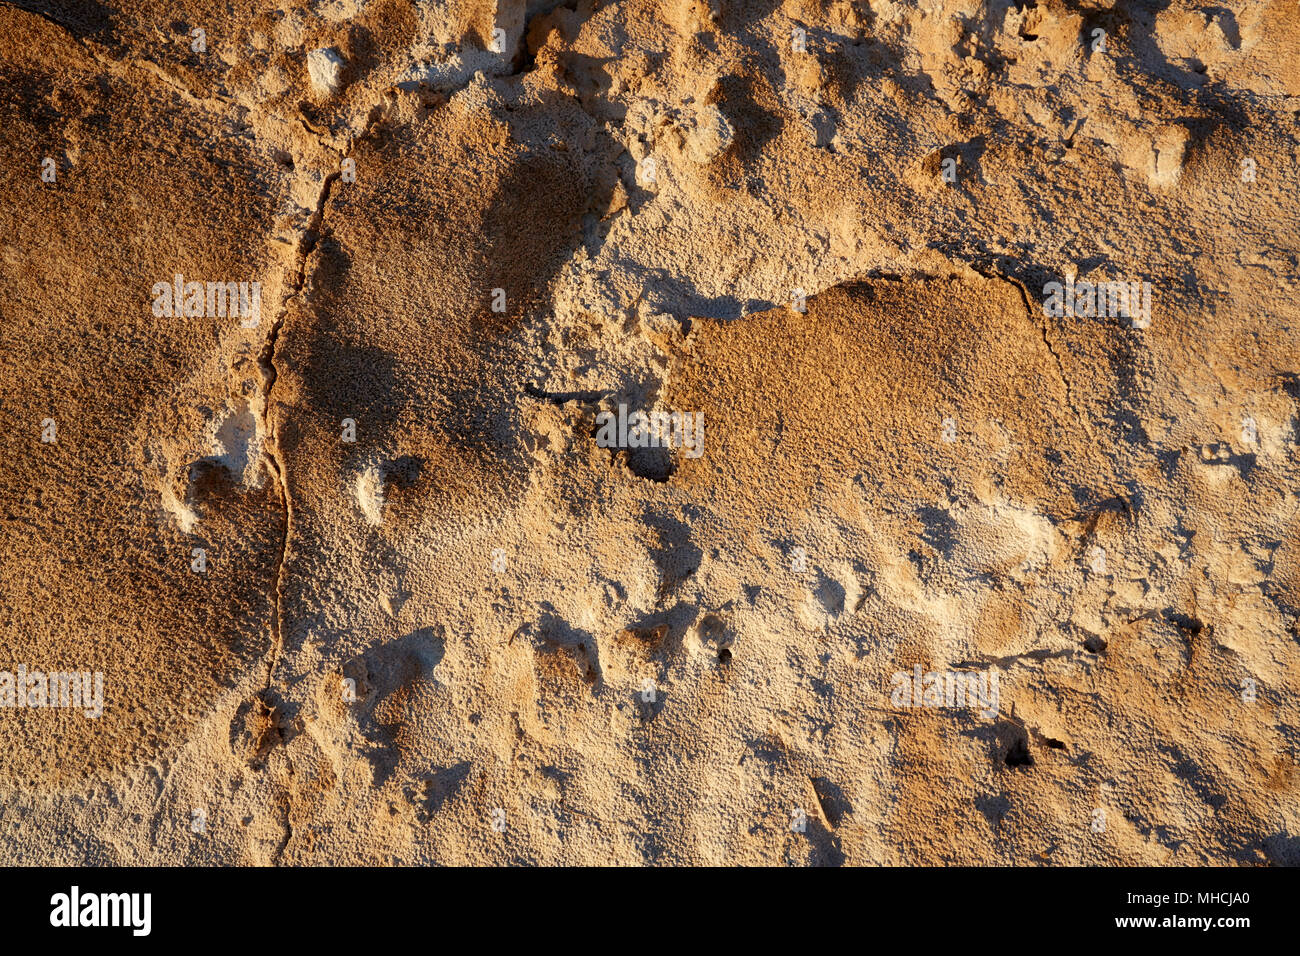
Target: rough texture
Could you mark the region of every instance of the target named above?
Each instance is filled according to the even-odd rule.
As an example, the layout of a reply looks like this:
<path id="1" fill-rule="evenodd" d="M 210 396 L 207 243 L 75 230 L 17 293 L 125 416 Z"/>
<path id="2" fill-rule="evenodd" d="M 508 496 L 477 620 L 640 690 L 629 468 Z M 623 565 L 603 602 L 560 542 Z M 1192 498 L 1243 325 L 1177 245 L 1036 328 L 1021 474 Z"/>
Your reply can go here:
<path id="1" fill-rule="evenodd" d="M 273 5 L 45 2 L 0 5 L 0 417 L 0 669 L 102 671 L 105 712 L 0 706 L 0 859 L 68 863 L 724 863 L 1293 864 L 1300 861 L 1300 341 L 1298 215 L 1300 14 L 1293 3 L 890 2 L 349 0 Z M 703 415 L 703 451 L 601 448 L 598 416 L 623 406 Z M 894 677 L 915 670 L 999 676 L 995 707 L 900 706 Z M 1150 283 L 1150 320 L 1045 309 L 1048 283 Z M 259 282 L 260 311 L 158 315 L 156 282 Z"/>

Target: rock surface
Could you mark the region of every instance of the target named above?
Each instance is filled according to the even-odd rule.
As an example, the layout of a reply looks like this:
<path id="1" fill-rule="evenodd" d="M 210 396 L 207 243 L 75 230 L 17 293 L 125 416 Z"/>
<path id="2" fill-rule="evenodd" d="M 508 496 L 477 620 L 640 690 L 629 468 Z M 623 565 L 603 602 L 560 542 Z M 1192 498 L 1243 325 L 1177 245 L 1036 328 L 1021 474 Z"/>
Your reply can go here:
<path id="1" fill-rule="evenodd" d="M 0 672 L 0 856 L 9 863 L 1293 864 L 1300 862 L 1300 318 L 1299 13 L 1293 3 L 902 2 L 339 0 L 298 5 L 48 1 L 0 6 L 0 270 L 6 295 L 0 310 L 0 671 L 102 673 L 104 709 L 7 705 Z M 683 447 L 601 447 L 600 424 L 621 411 L 688 414 Z M 992 700 L 904 700 L 930 673 L 997 682 Z M 1052 284 L 1084 293 L 1054 309 Z"/>

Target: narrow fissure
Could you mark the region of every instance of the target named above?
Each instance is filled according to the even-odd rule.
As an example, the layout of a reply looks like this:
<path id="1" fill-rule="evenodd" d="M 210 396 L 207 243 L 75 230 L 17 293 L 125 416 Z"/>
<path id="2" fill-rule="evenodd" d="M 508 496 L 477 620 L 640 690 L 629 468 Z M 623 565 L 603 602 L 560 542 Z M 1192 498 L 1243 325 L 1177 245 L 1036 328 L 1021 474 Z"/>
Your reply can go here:
<path id="1" fill-rule="evenodd" d="M 306 283 L 308 261 L 318 242 L 325 211 L 334 183 L 341 174 L 336 172 L 325 177 L 315 208 L 300 238 L 296 267 L 289 293 L 283 297 L 280 313 L 271 328 L 258 361 L 263 375 L 262 427 L 266 436 L 265 455 L 279 491 L 285 516 L 284 529 L 273 582 L 275 601 L 272 629 L 272 643 L 264 691 L 271 688 L 275 669 L 285 647 L 284 612 L 284 578 L 292 531 L 292 503 L 287 478 L 287 468 L 278 445 L 278 437 L 271 415 L 273 391 L 278 379 L 278 370 L 275 363 L 276 351 L 291 303 L 302 295 Z"/>

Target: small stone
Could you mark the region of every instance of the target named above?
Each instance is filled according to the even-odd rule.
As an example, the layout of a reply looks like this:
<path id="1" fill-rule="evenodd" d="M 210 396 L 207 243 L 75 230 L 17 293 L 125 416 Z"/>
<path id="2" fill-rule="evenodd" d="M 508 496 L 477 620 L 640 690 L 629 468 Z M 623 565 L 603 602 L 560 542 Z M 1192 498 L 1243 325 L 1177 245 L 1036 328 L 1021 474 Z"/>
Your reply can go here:
<path id="1" fill-rule="evenodd" d="M 343 71 L 346 64 L 343 58 L 333 49 L 323 48 L 311 51 L 308 55 L 308 70 L 314 90 L 323 95 L 330 95 L 338 91 L 341 85 Z"/>
<path id="2" fill-rule="evenodd" d="M 701 111 L 687 137 L 686 144 L 688 157 L 695 163 L 704 164 L 711 161 L 727 149 L 734 140 L 734 132 L 724 115 L 714 106 L 708 106 Z"/>

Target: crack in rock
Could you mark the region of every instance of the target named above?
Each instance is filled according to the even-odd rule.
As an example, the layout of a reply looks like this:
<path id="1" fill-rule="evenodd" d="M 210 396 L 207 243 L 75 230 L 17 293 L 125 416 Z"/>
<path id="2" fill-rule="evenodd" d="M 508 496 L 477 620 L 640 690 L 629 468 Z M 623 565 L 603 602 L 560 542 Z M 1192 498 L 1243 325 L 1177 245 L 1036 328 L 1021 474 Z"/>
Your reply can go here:
<path id="1" fill-rule="evenodd" d="M 284 579 L 292 528 L 292 502 L 287 479 L 287 467 L 278 444 L 278 432 L 271 417 L 272 396 L 278 377 L 275 358 L 280 336 L 292 302 L 303 295 L 308 275 L 308 261 L 317 246 L 326 208 L 334 184 L 342 174 L 335 172 L 325 177 L 313 212 L 300 237 L 296 264 L 290 290 L 283 298 L 280 312 L 271 328 L 259 359 L 259 365 L 263 374 L 262 403 L 262 431 L 267 437 L 265 445 L 266 457 L 275 480 L 285 512 L 285 526 L 274 577 L 275 609 L 273 631 L 274 644 L 268 664 L 266 688 L 271 687 L 275 668 L 285 646 L 284 619 Z"/>

